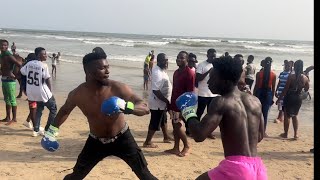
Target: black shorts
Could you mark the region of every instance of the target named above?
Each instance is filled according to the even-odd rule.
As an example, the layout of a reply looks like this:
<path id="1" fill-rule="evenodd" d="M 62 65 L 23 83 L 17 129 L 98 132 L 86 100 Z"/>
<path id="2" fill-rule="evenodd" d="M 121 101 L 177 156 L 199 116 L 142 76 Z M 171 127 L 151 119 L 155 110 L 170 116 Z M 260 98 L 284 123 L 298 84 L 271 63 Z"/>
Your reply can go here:
<path id="1" fill-rule="evenodd" d="M 150 110 L 151 114 L 151 117 L 149 126 L 149 130 L 158 131 L 159 131 L 161 126 L 164 126 L 167 122 L 167 115 L 166 110 Z"/>
<path id="2" fill-rule="evenodd" d="M 131 168 L 138 177 L 140 179 L 156 179 L 150 172 L 147 167 L 147 163 L 145 158 L 141 150 L 138 146 L 133 137 L 129 129 L 121 135 L 115 141 L 110 143 L 104 144 L 97 139 L 92 138 L 94 137 L 89 136 L 83 149 L 78 157 L 77 162 L 73 169 L 73 173 L 68 175 L 64 178 L 65 180 L 72 179 L 70 180 L 79 179 L 84 179 L 85 177 L 99 161 L 103 160 L 104 158 L 112 155 L 120 158 L 126 162 Z"/>
<path id="3" fill-rule="evenodd" d="M 252 86 L 252 85 L 254 81 L 254 80 L 247 78 L 245 78 L 245 81 L 248 86 L 249 84 L 250 90 Z"/>

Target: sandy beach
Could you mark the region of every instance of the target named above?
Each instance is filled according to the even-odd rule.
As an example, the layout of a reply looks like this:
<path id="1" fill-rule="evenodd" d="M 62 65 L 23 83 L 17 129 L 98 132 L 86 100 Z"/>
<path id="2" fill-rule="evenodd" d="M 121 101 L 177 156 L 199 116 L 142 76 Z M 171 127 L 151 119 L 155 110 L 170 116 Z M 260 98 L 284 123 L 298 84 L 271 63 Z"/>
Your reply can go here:
<path id="1" fill-rule="evenodd" d="M 32 131 L 22 125 L 28 114 L 28 107 L 25 95 L 18 102 L 18 122 L 10 126 L 0 123 L 0 160 L 1 164 L 0 173 L 1 180 L 34 179 L 63 179 L 64 176 L 70 173 L 85 142 L 89 132 L 88 124 L 85 117 L 78 108 L 74 109 L 65 123 L 61 126 L 58 140 L 60 144 L 60 149 L 53 153 L 45 151 L 40 144 L 41 137 L 31 137 Z M 301 122 L 299 130 L 300 134 L 300 138 L 297 142 L 292 140 L 293 134 L 292 124 L 289 130 L 289 139 L 282 139 L 277 136 L 283 131 L 283 124 L 277 124 L 271 123 L 277 114 L 276 106 L 271 107 L 267 132 L 270 137 L 263 140 L 258 146 L 258 155 L 261 156 L 266 166 L 269 179 L 273 180 L 288 179 L 313 179 L 314 173 L 314 155 L 308 152 L 313 146 L 313 116 L 312 111 L 304 111 L 304 108 L 308 108 L 311 106 L 303 104 L 299 117 L 300 119 L 305 118 Z M 173 144 L 166 144 L 162 143 L 162 135 L 159 131 L 155 136 L 153 140 L 160 148 L 154 149 L 142 148 L 142 144 L 146 138 L 150 115 L 139 117 L 131 115 L 127 115 L 126 119 L 137 142 L 142 149 L 147 160 L 150 171 L 160 179 L 180 179 L 178 180 L 194 179 L 204 172 L 217 166 L 224 158 L 219 129 L 215 131 L 217 138 L 216 140 L 208 139 L 201 143 L 195 143 L 195 141 L 189 138 L 191 145 L 191 154 L 183 158 L 177 156 L 164 153 L 163 151 L 173 147 Z M 99 163 L 89 174 L 85 179 L 138 179 L 125 162 L 115 157 L 108 157 Z M 63 77 L 58 77 L 53 83 L 58 109 L 64 102 L 68 91 L 80 83 L 78 79 L 71 77 L 67 79 Z M 141 69 L 136 71 L 134 76 L 123 77 L 119 76 L 125 69 L 116 66 L 111 73 L 113 73 L 112 78 L 118 80 L 125 79 L 124 82 L 130 82 L 130 78 L 142 75 Z M 0 92 L 0 117 L 4 119 L 5 111 L 5 105 L 3 99 L 2 92 Z M 71 72 L 69 68 L 68 73 L 83 72 L 81 65 L 76 65 Z M 48 110 L 45 109 L 42 119 L 42 126 L 45 125 L 48 114 Z M 148 93 L 139 90 L 138 94 L 146 97 Z M 69 84 L 68 88 L 61 86 Z M 58 91 L 63 87 L 65 91 Z M 172 132 L 172 125 L 168 127 Z M 76 76 L 83 76 L 81 73 Z M 58 68 L 58 72 L 63 70 Z"/>

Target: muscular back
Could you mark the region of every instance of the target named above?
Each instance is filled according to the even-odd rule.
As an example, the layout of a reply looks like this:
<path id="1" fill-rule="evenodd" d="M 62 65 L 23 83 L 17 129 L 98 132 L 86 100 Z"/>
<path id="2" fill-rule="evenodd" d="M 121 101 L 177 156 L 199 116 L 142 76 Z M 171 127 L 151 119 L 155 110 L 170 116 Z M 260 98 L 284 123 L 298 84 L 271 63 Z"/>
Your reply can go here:
<path id="1" fill-rule="evenodd" d="M 219 97 L 223 99 L 223 106 L 222 104 L 223 113 L 222 118 L 219 125 L 220 126 L 221 136 L 223 144 L 225 156 L 239 155 L 248 156 L 256 156 L 257 152 L 257 143 L 262 139 L 259 139 L 259 133 L 263 132 L 262 127 L 263 129 L 261 106 L 260 101 L 255 97 L 246 93 L 236 91 L 232 95 L 224 97 Z"/>

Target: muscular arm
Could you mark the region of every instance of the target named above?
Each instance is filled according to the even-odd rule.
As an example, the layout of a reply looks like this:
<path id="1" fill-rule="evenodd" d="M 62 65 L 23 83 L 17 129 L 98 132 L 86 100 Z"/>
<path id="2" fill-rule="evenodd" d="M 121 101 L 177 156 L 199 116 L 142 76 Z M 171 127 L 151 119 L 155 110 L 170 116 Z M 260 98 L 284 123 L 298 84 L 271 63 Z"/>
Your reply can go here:
<path id="1" fill-rule="evenodd" d="M 148 114 L 150 112 L 146 102 L 145 102 L 139 97 L 133 93 L 132 89 L 128 86 L 124 84 L 119 84 L 119 86 L 120 98 L 124 99 L 126 101 L 131 101 L 134 105 L 134 109 L 132 113 L 133 114 L 138 116 L 142 116 Z"/>
<path id="2" fill-rule="evenodd" d="M 218 127 L 223 116 L 223 112 L 222 109 L 223 105 L 223 101 L 222 97 L 218 96 L 218 97 L 213 98 L 210 104 L 208 112 L 202 119 L 199 123 L 198 118 L 193 118 L 189 119 L 187 123 L 188 123 L 190 131 L 192 135 L 192 136 L 196 142 L 201 142 L 205 140 L 208 135 Z"/>
<path id="3" fill-rule="evenodd" d="M 55 117 L 54 121 L 52 125 L 58 128 L 63 124 L 68 117 L 69 115 L 76 106 L 75 100 L 76 100 L 75 94 L 75 90 L 74 90 L 70 92 L 65 103 L 59 110 L 56 117 Z"/>

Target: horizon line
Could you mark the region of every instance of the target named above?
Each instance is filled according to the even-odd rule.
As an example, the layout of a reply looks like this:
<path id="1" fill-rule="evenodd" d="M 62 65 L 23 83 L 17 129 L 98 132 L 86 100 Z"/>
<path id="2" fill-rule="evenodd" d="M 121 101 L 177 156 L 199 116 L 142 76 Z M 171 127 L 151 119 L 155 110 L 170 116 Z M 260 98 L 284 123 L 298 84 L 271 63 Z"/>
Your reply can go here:
<path id="1" fill-rule="evenodd" d="M 233 39 L 231 38 L 239 39 L 243 39 L 262 40 L 272 40 L 291 41 L 299 41 L 314 42 L 314 40 L 306 40 L 288 39 L 278 39 L 264 38 L 266 39 L 260 38 L 262 39 L 256 38 L 238 37 L 220 37 L 208 36 L 204 36 L 198 35 L 200 36 L 182 35 L 176 35 L 158 34 L 152 34 L 148 33 L 144 34 L 136 33 L 125 33 L 109 32 L 93 31 L 75 30 L 70 30 L 52 29 L 34 29 L 16 28 L 4 27 L 0 27 L 0 30 L 21 30 L 46 31 L 51 31 L 70 32 L 77 32 L 94 33 L 98 33 L 111 34 L 115 34 L 134 35 L 139 35 L 158 36 L 171 36 L 188 37 L 192 37 L 211 38 L 218 38 Z"/>

